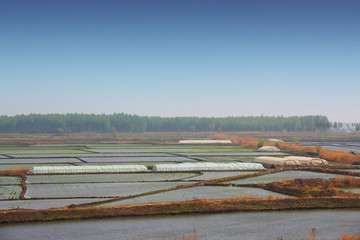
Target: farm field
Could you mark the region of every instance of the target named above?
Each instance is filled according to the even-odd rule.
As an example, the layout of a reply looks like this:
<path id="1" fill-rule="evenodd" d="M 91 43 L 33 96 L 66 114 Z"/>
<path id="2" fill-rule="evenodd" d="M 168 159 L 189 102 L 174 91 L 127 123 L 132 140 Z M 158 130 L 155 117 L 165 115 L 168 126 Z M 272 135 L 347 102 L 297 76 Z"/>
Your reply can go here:
<path id="1" fill-rule="evenodd" d="M 56 198 L 76 198 L 101 197 L 112 197 L 129 196 L 163 189 L 172 188 L 179 185 L 184 185 L 189 183 L 173 182 L 160 182 L 144 183 L 140 182 L 136 183 L 132 182 L 130 183 L 93 183 L 71 184 L 73 183 L 65 184 L 32 184 L 27 186 L 27 191 L 24 198 L 45 198 L 49 199 Z"/>
<path id="2" fill-rule="evenodd" d="M 21 179 L 20 177 L 12 176 L 0 176 L 0 185 L 14 185 L 19 184 L 21 183 Z"/>
<path id="3" fill-rule="evenodd" d="M 186 179 L 190 178 L 191 179 L 195 176 L 200 175 L 196 173 L 140 173 L 142 174 L 134 173 L 123 173 L 121 174 L 83 174 L 61 175 L 60 174 L 54 175 L 28 175 L 26 182 L 28 184 L 44 184 L 67 183 L 108 183 L 131 182 L 143 182 L 166 181 L 170 181 Z"/>
<path id="4" fill-rule="evenodd" d="M 217 199 L 240 198 L 252 197 L 265 198 L 269 198 L 270 194 L 274 197 L 278 198 L 282 198 L 291 197 L 285 195 L 272 192 L 262 189 L 242 187 L 232 187 L 210 186 L 203 187 L 196 187 L 156 194 L 148 196 L 133 198 L 125 200 L 102 204 L 96 205 L 94 206 L 114 206 L 130 204 L 138 204 L 160 202 L 170 202 L 183 201 L 197 199 Z"/>
<path id="5" fill-rule="evenodd" d="M 281 171 L 283 172 L 274 173 L 261 176 L 257 177 L 242 179 L 243 180 L 234 181 L 231 183 L 240 184 L 259 184 L 275 182 L 287 180 L 298 179 L 314 179 L 318 178 L 323 179 L 329 179 L 339 177 L 342 175 L 334 174 L 320 173 L 316 172 L 300 171 Z"/>
<path id="6" fill-rule="evenodd" d="M 48 164 L 59 163 L 77 163 L 81 162 L 81 160 L 74 158 L 22 158 L 15 158 L 17 159 L 12 158 L 10 159 L 0 159 L 0 164 L 45 164 L 50 163 Z"/>
<path id="7" fill-rule="evenodd" d="M 104 158 L 106 157 L 100 158 L 96 158 L 98 157 L 92 158 L 83 158 L 82 156 L 81 160 L 91 163 L 98 163 L 105 162 L 110 163 L 133 162 L 186 162 L 197 161 L 192 159 L 184 157 L 174 156 L 164 157 L 166 156 L 145 156 L 143 157 L 135 156 L 133 157 L 112 157 Z"/>
<path id="8" fill-rule="evenodd" d="M 154 172 L 153 167 L 158 164 L 201 163 L 209 162 L 220 163 L 236 163 L 241 162 L 252 163 L 257 156 L 288 156 L 286 152 L 269 153 L 265 152 L 257 152 L 252 149 L 235 146 L 190 146 L 151 144 L 65 144 L 60 145 L 52 144 L 7 147 L 1 147 L 2 153 L 0 160 L 0 211 L 13 211 L 15 215 L 25 210 L 25 215 L 15 219 L 37 219 L 41 221 L 55 219 L 66 219 L 77 218 L 84 213 L 67 216 L 56 213 L 53 218 L 52 211 L 88 211 L 96 213 L 99 209 L 118 208 L 134 206 L 136 210 L 128 216 L 144 211 L 143 205 L 150 206 L 160 204 L 180 205 L 169 213 L 179 213 L 193 209 L 192 203 L 205 204 L 200 213 L 211 211 L 207 204 L 216 201 L 227 201 L 233 201 L 237 204 L 250 203 L 249 208 L 246 206 L 236 207 L 242 211 L 254 211 L 258 208 L 262 208 L 262 204 L 292 200 L 294 205 L 302 203 L 301 199 L 289 193 L 279 192 L 269 188 L 265 189 L 261 184 L 274 183 L 296 179 L 318 179 L 327 180 L 347 177 L 358 179 L 359 168 L 355 166 L 338 166 L 345 171 L 335 174 L 338 165 L 329 168 L 313 169 L 278 168 L 255 171 L 228 171 L 220 170 L 204 171 L 200 170 L 185 172 Z M 35 166 L 109 166 L 112 165 L 145 165 L 148 171 L 128 173 L 124 172 L 92 173 L 30 174 L 29 170 Z M 141 219 L 148 223 L 160 221 L 168 217 L 156 216 L 158 210 L 146 210 L 153 216 Z M 359 185 L 354 187 L 338 188 L 352 197 L 352 201 L 356 203 L 353 196 L 359 196 Z M 170 237 L 188 232 L 183 228 L 179 228 L 181 232 L 167 231 Z M 41 211 L 48 217 L 38 218 L 30 211 Z M 98 220 L 91 220 L 81 221 L 87 228 Z M 218 214 L 210 214 L 201 221 L 210 221 Z M 179 215 L 184 219 L 190 220 L 197 215 Z M 348 214 L 353 214 L 358 212 L 357 208 L 353 208 Z M 253 201 L 259 201 L 259 206 L 250 206 Z M 142 222 L 134 219 L 133 228 Z M 286 216 L 282 221 L 295 221 Z M 55 228 L 65 223 L 52 223 Z M 177 218 L 168 220 L 175 223 Z M 281 209 L 283 202 L 276 207 Z M 22 235 L 21 230 L 16 234 Z M 296 214 L 294 210 L 288 212 Z M 308 217 L 313 216 L 308 212 Z M 102 217 L 101 214 L 94 217 Z M 327 206 L 332 204 L 323 203 Z"/>
<path id="9" fill-rule="evenodd" d="M 73 204 L 81 204 L 86 203 L 103 200 L 109 200 L 106 198 L 91 198 L 87 199 L 84 198 L 80 199 L 50 199 L 32 200 L 34 199 L 26 200 L 16 200 L 0 201 L 0 210 L 21 209 L 44 209 L 57 208 L 67 206 Z"/>
<path id="10" fill-rule="evenodd" d="M 17 199 L 19 199 L 20 195 L 22 191 L 22 189 L 20 185 L 6 185 L 4 186 L 0 186 L 0 200 Z"/>

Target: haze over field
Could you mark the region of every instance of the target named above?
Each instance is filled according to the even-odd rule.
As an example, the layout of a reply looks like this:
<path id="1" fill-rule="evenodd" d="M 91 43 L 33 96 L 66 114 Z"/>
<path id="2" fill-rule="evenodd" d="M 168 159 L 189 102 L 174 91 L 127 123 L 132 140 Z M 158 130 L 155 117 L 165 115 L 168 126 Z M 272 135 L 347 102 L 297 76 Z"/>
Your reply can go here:
<path id="1" fill-rule="evenodd" d="M 34 113 L 66 113 L 70 112 L 97 113 L 125 112 L 131 114 L 154 116 L 202 116 L 299 115 L 325 115 L 330 121 L 359 122 L 360 84 L 360 2 L 355 0 L 296 0 L 292 1 L 240 0 L 214 1 L 210 0 L 152 1 L 141 0 L 127 1 L 14 1 L 2 1 L 0 8 L 0 79 L 3 87 L 0 96 L 0 115 L 10 115 Z"/>

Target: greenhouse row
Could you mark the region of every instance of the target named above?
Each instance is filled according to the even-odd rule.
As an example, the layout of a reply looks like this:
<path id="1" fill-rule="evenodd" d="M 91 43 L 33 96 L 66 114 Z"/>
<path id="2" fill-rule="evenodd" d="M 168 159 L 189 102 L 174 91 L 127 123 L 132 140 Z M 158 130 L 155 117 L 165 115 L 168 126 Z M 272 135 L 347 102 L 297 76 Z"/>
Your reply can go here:
<path id="1" fill-rule="evenodd" d="M 40 166 L 36 166 L 31 168 L 29 172 L 31 174 L 56 174 L 79 173 L 106 173 L 129 172 L 143 172 L 148 171 L 147 167 L 143 165 L 106 165 L 102 166 Z M 183 171 L 223 171 L 227 170 L 231 171 L 242 170 L 266 170 L 260 163 L 216 163 L 208 162 L 204 163 L 200 163 L 191 163 L 169 164 L 158 164 L 153 167 L 153 171 L 158 172 L 165 172 L 172 171 L 170 172 Z"/>
<path id="2" fill-rule="evenodd" d="M 102 166 L 35 166 L 31 168 L 29 173 L 34 174 L 52 174 L 73 173 L 100 173 L 123 172 L 143 172 L 148 170 L 146 166 L 142 165 L 104 165 Z"/>
<path id="3" fill-rule="evenodd" d="M 153 171 L 202 171 L 219 170 L 217 171 L 226 170 L 265 170 L 265 169 L 261 164 L 257 163 L 239 163 L 241 162 L 233 163 L 222 163 L 202 162 L 200 163 L 191 163 L 169 164 L 160 164 L 156 165 L 153 167 Z"/>
<path id="4" fill-rule="evenodd" d="M 305 157 L 299 156 L 290 156 L 282 158 L 275 157 L 261 156 L 262 157 L 258 157 L 253 161 L 263 164 L 269 165 L 286 166 L 307 165 L 327 165 L 328 163 L 326 160 L 318 158 Z"/>

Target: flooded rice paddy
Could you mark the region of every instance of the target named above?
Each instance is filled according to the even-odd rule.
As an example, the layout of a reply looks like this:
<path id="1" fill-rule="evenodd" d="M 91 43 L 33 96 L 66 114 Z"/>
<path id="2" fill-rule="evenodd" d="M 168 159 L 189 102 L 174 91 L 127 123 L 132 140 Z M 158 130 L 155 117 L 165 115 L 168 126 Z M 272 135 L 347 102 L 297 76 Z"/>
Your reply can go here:
<path id="1" fill-rule="evenodd" d="M 21 179 L 20 177 L 12 176 L 0 176 L 0 185 L 4 185 L 19 184 L 21 183 Z"/>
<path id="2" fill-rule="evenodd" d="M 335 174 L 321 173 L 316 172 L 300 171 L 284 171 L 282 172 L 274 173 L 256 177 L 243 179 L 237 181 L 233 181 L 232 183 L 239 184 L 261 184 L 275 182 L 285 180 L 291 180 L 299 178 L 308 179 L 313 179 L 317 178 L 324 179 L 329 179 L 344 176 L 342 175 Z"/>
<path id="3" fill-rule="evenodd" d="M 81 158 L 83 161 L 93 163 L 110 162 L 119 162 L 117 163 L 124 162 L 184 162 L 197 161 L 192 159 L 184 157 L 175 156 L 165 157 L 160 156 L 156 157 L 152 156 L 145 156 L 143 157 L 122 157 L 94 158 Z"/>
<path id="4" fill-rule="evenodd" d="M 286 195 L 281 194 L 272 192 L 262 189 L 255 188 L 237 187 L 208 186 L 202 187 L 196 187 L 161 193 L 156 194 L 147 196 L 134 198 L 103 204 L 96 206 L 115 206 L 133 204 L 153 203 L 158 202 L 171 202 L 191 200 L 202 199 L 220 199 L 243 198 L 253 197 L 256 198 L 269 198 L 270 195 L 276 198 L 280 198 L 291 197 Z"/>
<path id="5" fill-rule="evenodd" d="M 78 174 L 68 175 L 64 174 L 58 175 L 28 175 L 26 182 L 28 184 L 44 184 L 67 183 L 109 183 L 132 182 L 142 182 L 165 181 L 171 181 L 185 179 L 191 179 L 200 174 L 194 173 L 178 173 L 131 173 L 113 174 L 115 173 L 107 174 Z"/>
<path id="6" fill-rule="evenodd" d="M 185 180 L 192 180 L 201 181 L 214 179 L 225 178 L 235 176 L 246 175 L 256 173 L 256 171 L 233 171 L 235 172 L 229 171 L 225 171 L 227 172 L 202 172 L 202 174 L 200 175 L 188 178 Z"/>
<path id="7" fill-rule="evenodd" d="M 59 163 L 77 163 L 82 162 L 78 159 L 74 158 L 28 158 L 20 159 L 22 158 L 18 158 L 14 159 L 0 159 L 0 164 L 34 164 Z"/>
<path id="8" fill-rule="evenodd" d="M 22 187 L 19 185 L 6 185 L 4 186 L 0 186 L 0 200 L 5 199 L 5 200 L 12 199 L 19 199 L 20 195 L 22 191 Z"/>
<path id="9" fill-rule="evenodd" d="M 191 183 L 183 182 L 145 182 L 147 183 L 139 182 L 135 183 L 132 182 L 128 183 L 90 183 L 74 184 L 76 183 L 68 184 L 29 184 L 27 187 L 27 191 L 24 198 L 70 198 L 93 197 L 116 197 L 134 195 L 153 191 L 158 190 L 172 188 L 181 185 L 186 185 Z"/>
<path id="10" fill-rule="evenodd" d="M 73 204 L 79 204 L 88 203 L 92 202 L 97 201 L 109 200 L 111 198 L 92 198 L 90 199 L 46 199 L 36 200 L 32 199 L 26 200 L 19 200 L 0 201 L 0 210 L 19 209 L 46 209 L 62 207 L 67 206 Z M 1 229 L 1 224 L 0 227 Z"/>

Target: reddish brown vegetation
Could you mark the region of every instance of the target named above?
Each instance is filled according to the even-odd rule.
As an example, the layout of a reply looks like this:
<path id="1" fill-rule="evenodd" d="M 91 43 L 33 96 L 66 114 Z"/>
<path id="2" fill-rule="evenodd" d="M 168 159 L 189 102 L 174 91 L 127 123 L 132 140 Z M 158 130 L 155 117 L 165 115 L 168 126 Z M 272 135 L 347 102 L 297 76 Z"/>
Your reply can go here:
<path id="1" fill-rule="evenodd" d="M 360 240 L 360 234 L 357 235 L 359 236 L 355 236 L 355 234 L 345 234 L 339 238 L 341 239 L 339 240 Z"/>
<path id="2" fill-rule="evenodd" d="M 350 153 L 346 153 L 341 151 L 335 151 L 326 149 L 322 149 L 318 147 L 312 146 L 314 147 L 308 146 L 301 146 L 297 144 L 282 142 L 278 142 L 281 150 L 294 153 L 303 153 L 305 156 L 307 153 L 318 154 L 318 157 L 326 160 L 335 162 L 351 164 L 357 161 L 360 161 L 360 155 L 354 155 Z M 233 144 L 240 145 L 251 148 L 257 149 L 258 139 L 250 137 L 245 137 L 241 138 L 236 136 L 230 138 Z M 269 141 L 265 142 L 264 146 L 272 146 L 276 143 Z"/>
<path id="3" fill-rule="evenodd" d="M 345 192 L 336 188 L 353 188 L 360 187 L 360 179 L 353 178 L 349 177 L 341 177 L 343 178 L 327 179 L 329 180 L 319 179 L 297 179 L 285 181 L 281 181 L 272 183 L 264 184 L 258 184 L 255 186 L 269 190 L 298 197 L 360 197 L 360 195 L 350 192 Z"/>

